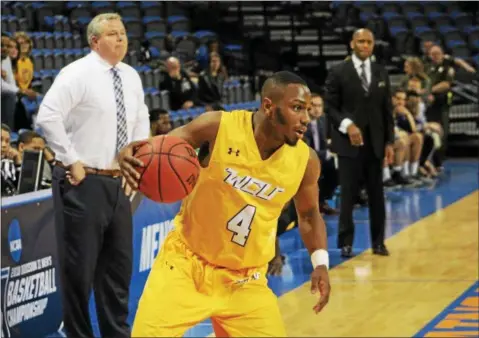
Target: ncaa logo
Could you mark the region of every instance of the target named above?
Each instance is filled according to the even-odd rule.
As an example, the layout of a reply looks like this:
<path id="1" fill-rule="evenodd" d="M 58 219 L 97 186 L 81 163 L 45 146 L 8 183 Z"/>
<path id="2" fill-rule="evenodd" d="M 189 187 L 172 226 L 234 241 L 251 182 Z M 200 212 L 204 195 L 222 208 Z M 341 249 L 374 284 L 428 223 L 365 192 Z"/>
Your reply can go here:
<path id="1" fill-rule="evenodd" d="M 13 260 L 17 263 L 20 261 L 22 250 L 22 245 L 21 236 L 20 225 L 17 219 L 13 219 L 10 223 L 9 225 L 8 236 L 9 247 L 11 256 Z"/>

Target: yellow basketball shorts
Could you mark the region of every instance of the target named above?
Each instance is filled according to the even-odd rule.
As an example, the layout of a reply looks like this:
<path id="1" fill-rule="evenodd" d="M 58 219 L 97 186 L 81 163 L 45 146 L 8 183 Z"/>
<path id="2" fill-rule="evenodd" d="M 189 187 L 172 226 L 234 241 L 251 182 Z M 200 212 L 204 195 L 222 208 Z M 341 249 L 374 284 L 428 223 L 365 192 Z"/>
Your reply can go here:
<path id="1" fill-rule="evenodd" d="M 132 330 L 132 337 L 172 337 L 183 336 L 188 329 L 208 318 L 212 320 L 214 330 L 217 337 L 258 337 L 262 336 L 285 337 L 286 333 L 278 307 L 277 298 L 267 286 L 266 267 L 258 269 L 231 270 L 211 265 L 189 250 L 180 238 L 176 231 L 172 231 L 167 237 L 151 271 L 141 297 Z"/>

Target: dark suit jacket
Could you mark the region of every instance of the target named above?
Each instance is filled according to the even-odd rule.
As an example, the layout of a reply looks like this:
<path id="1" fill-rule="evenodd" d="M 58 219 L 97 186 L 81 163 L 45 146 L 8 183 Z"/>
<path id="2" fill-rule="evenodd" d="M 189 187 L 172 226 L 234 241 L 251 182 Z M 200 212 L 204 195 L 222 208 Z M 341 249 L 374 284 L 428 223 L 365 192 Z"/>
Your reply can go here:
<path id="1" fill-rule="evenodd" d="M 359 149 L 351 145 L 348 135 L 341 133 L 338 129 L 344 118 L 350 118 L 363 133 L 363 139 L 368 136 L 364 134 L 367 127 L 375 155 L 381 160 L 384 156 L 385 145 L 394 143 L 394 125 L 392 111 L 390 84 L 387 71 L 377 63 L 371 62 L 371 79 L 368 94 L 362 87 L 360 78 L 351 59 L 342 62 L 329 71 L 325 87 L 326 114 L 332 126 L 331 134 L 332 142 L 332 150 L 340 156 L 357 157 Z"/>
<path id="2" fill-rule="evenodd" d="M 327 144 L 327 133 L 326 126 L 327 122 L 325 116 L 323 116 L 317 120 L 317 125 L 319 138 L 320 148 L 318 155 L 322 160 L 326 157 L 326 153 L 328 145 Z M 306 144 L 308 144 L 311 148 L 315 149 L 313 133 L 311 128 L 314 128 L 312 123 L 310 123 L 304 136 L 304 140 Z"/>

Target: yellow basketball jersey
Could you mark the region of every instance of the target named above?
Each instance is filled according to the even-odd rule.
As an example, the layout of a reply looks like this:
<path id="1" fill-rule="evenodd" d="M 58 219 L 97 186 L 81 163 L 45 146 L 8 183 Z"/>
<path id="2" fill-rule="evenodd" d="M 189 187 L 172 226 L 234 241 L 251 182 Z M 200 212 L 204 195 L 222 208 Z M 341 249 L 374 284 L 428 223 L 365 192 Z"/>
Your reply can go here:
<path id="1" fill-rule="evenodd" d="M 266 160 L 262 160 L 254 135 L 252 124 L 252 113 L 247 111 L 223 112 L 217 136 L 208 167 L 201 170 L 196 186 L 189 196 L 184 199 L 180 210 L 174 221 L 177 230 L 186 244 L 192 251 L 212 264 L 232 269 L 238 269 L 263 266 L 274 257 L 277 222 L 283 207 L 296 193 L 303 178 L 309 157 L 309 148 L 303 141 L 299 141 L 296 146 L 289 146 L 285 144 Z"/>

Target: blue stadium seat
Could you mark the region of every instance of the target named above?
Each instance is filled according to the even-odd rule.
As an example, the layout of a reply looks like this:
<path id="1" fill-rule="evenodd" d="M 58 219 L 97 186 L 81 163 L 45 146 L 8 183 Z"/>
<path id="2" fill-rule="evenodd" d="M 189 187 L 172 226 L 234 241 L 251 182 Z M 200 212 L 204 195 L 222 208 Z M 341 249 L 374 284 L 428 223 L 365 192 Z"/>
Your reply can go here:
<path id="1" fill-rule="evenodd" d="M 152 89 L 151 94 L 152 103 L 151 101 L 152 109 L 156 109 L 161 108 L 161 95 L 159 90 L 155 88 Z"/>
<path id="2" fill-rule="evenodd" d="M 55 49 L 54 52 L 54 69 L 60 69 L 64 67 L 65 65 L 65 59 L 64 50 L 62 49 Z"/>
<path id="3" fill-rule="evenodd" d="M 475 40 L 470 43 L 471 48 L 477 51 L 479 51 L 479 40 Z"/>
<path id="4" fill-rule="evenodd" d="M 125 25 L 127 31 L 130 36 L 137 38 L 142 38 L 143 36 L 143 25 L 139 18 L 133 17 L 123 17 L 123 21 Z"/>
<path id="5" fill-rule="evenodd" d="M 207 30 L 199 30 L 201 31 L 197 31 L 192 35 L 197 39 L 198 39 L 200 44 L 205 44 L 209 41 L 215 39 L 217 37 L 215 33 L 211 31 Z"/>
<path id="6" fill-rule="evenodd" d="M 179 15 L 175 15 L 173 16 L 169 16 L 167 20 L 169 26 L 171 30 L 178 31 L 189 31 L 189 23 L 188 19 L 184 16 Z"/>
<path id="7" fill-rule="evenodd" d="M 55 32 L 53 33 L 54 47 L 56 49 L 61 49 L 65 48 L 64 37 L 63 33 L 59 32 Z"/>
<path id="8" fill-rule="evenodd" d="M 407 27 L 407 22 L 404 16 L 403 16 L 396 12 L 383 12 L 382 15 L 383 18 L 389 27 L 394 26 L 403 27 Z"/>
<path id="9" fill-rule="evenodd" d="M 459 27 L 463 27 L 473 25 L 473 20 L 472 16 L 464 12 L 458 11 L 454 11 L 449 14 L 455 23 L 455 25 Z"/>
<path id="10" fill-rule="evenodd" d="M 73 47 L 74 49 L 81 48 L 82 48 L 82 36 L 79 34 L 73 34 L 72 37 Z"/>
<path id="11" fill-rule="evenodd" d="M 152 1 L 141 1 L 140 4 L 141 9 L 143 10 L 143 14 L 145 15 L 152 16 L 158 16 L 163 17 L 163 8 L 161 3 Z"/>
<path id="12" fill-rule="evenodd" d="M 73 34 L 69 32 L 65 32 L 63 33 L 64 47 L 62 48 L 69 49 L 74 47 L 73 38 Z"/>
<path id="13" fill-rule="evenodd" d="M 44 39 L 45 43 L 44 45 L 44 49 L 53 49 L 55 44 L 54 41 L 54 37 L 53 33 L 47 32 L 45 32 L 44 35 Z"/>
<path id="14" fill-rule="evenodd" d="M 425 18 L 424 14 L 419 12 L 409 12 L 405 13 L 406 16 L 409 20 L 417 18 Z"/>
<path id="15" fill-rule="evenodd" d="M 477 55 L 473 56 L 473 58 L 472 58 L 475 64 L 476 69 L 479 68 L 479 54 L 475 54 Z"/>
<path id="16" fill-rule="evenodd" d="M 85 1 L 69 1 L 68 3 L 67 1 L 66 8 L 68 9 L 72 9 L 80 7 L 89 7 L 90 3 L 91 2 Z"/>
<path id="17" fill-rule="evenodd" d="M 415 35 L 420 38 L 425 34 L 423 33 L 429 33 L 434 31 L 428 26 L 417 26 L 419 27 L 415 27 L 414 32 Z"/>
<path id="18" fill-rule="evenodd" d="M 145 38 L 149 41 L 152 47 L 156 47 L 160 49 L 160 50 L 164 49 L 165 42 L 164 40 L 166 35 L 162 32 L 146 32 L 145 34 Z"/>
<path id="19" fill-rule="evenodd" d="M 79 17 L 72 18 L 72 20 L 75 24 L 79 26 L 79 28 L 86 28 L 86 27 L 92 19 L 92 17 L 90 16 L 77 16 Z M 83 12 L 82 14 L 84 15 Z"/>
<path id="20" fill-rule="evenodd" d="M 141 11 L 139 7 L 136 3 L 129 1 L 118 1 L 116 5 L 117 10 L 120 14 L 123 17 L 128 16 L 140 18 L 142 15 L 141 16 Z"/>
<path id="21" fill-rule="evenodd" d="M 378 17 L 377 14 L 369 12 L 361 12 L 360 15 L 360 19 L 363 23 L 367 23 L 370 20 Z"/>
<path id="22" fill-rule="evenodd" d="M 64 52 L 64 62 L 66 66 L 75 60 L 75 55 L 72 49 L 65 49 Z"/>
<path id="23" fill-rule="evenodd" d="M 403 26 L 390 26 L 389 28 L 391 36 L 395 37 L 399 35 L 404 33 L 408 33 L 409 32 L 408 28 L 407 28 Z"/>
<path id="24" fill-rule="evenodd" d="M 450 40 L 446 41 L 446 46 L 450 49 L 452 49 L 458 47 L 462 47 L 467 45 L 465 41 L 461 40 Z"/>
<path id="25" fill-rule="evenodd" d="M 134 2 L 130 1 L 120 1 L 116 3 L 117 8 L 133 7 L 136 7 L 136 4 Z"/>
<path id="26" fill-rule="evenodd" d="M 10 143 L 16 143 L 18 140 L 19 136 L 17 132 L 13 132 L 13 130 L 10 134 Z"/>
<path id="27" fill-rule="evenodd" d="M 159 16 L 146 16 L 143 18 L 143 22 L 145 29 L 146 32 L 167 32 L 167 26 L 163 19 Z"/>
<path id="28" fill-rule="evenodd" d="M 31 53 L 31 56 L 32 60 L 35 65 L 35 69 L 38 70 L 42 70 L 44 67 L 43 54 L 42 50 L 33 49 Z"/>
<path id="29" fill-rule="evenodd" d="M 95 1 L 91 3 L 92 8 L 100 8 L 112 6 L 112 4 L 110 2 L 106 1 Z"/>

